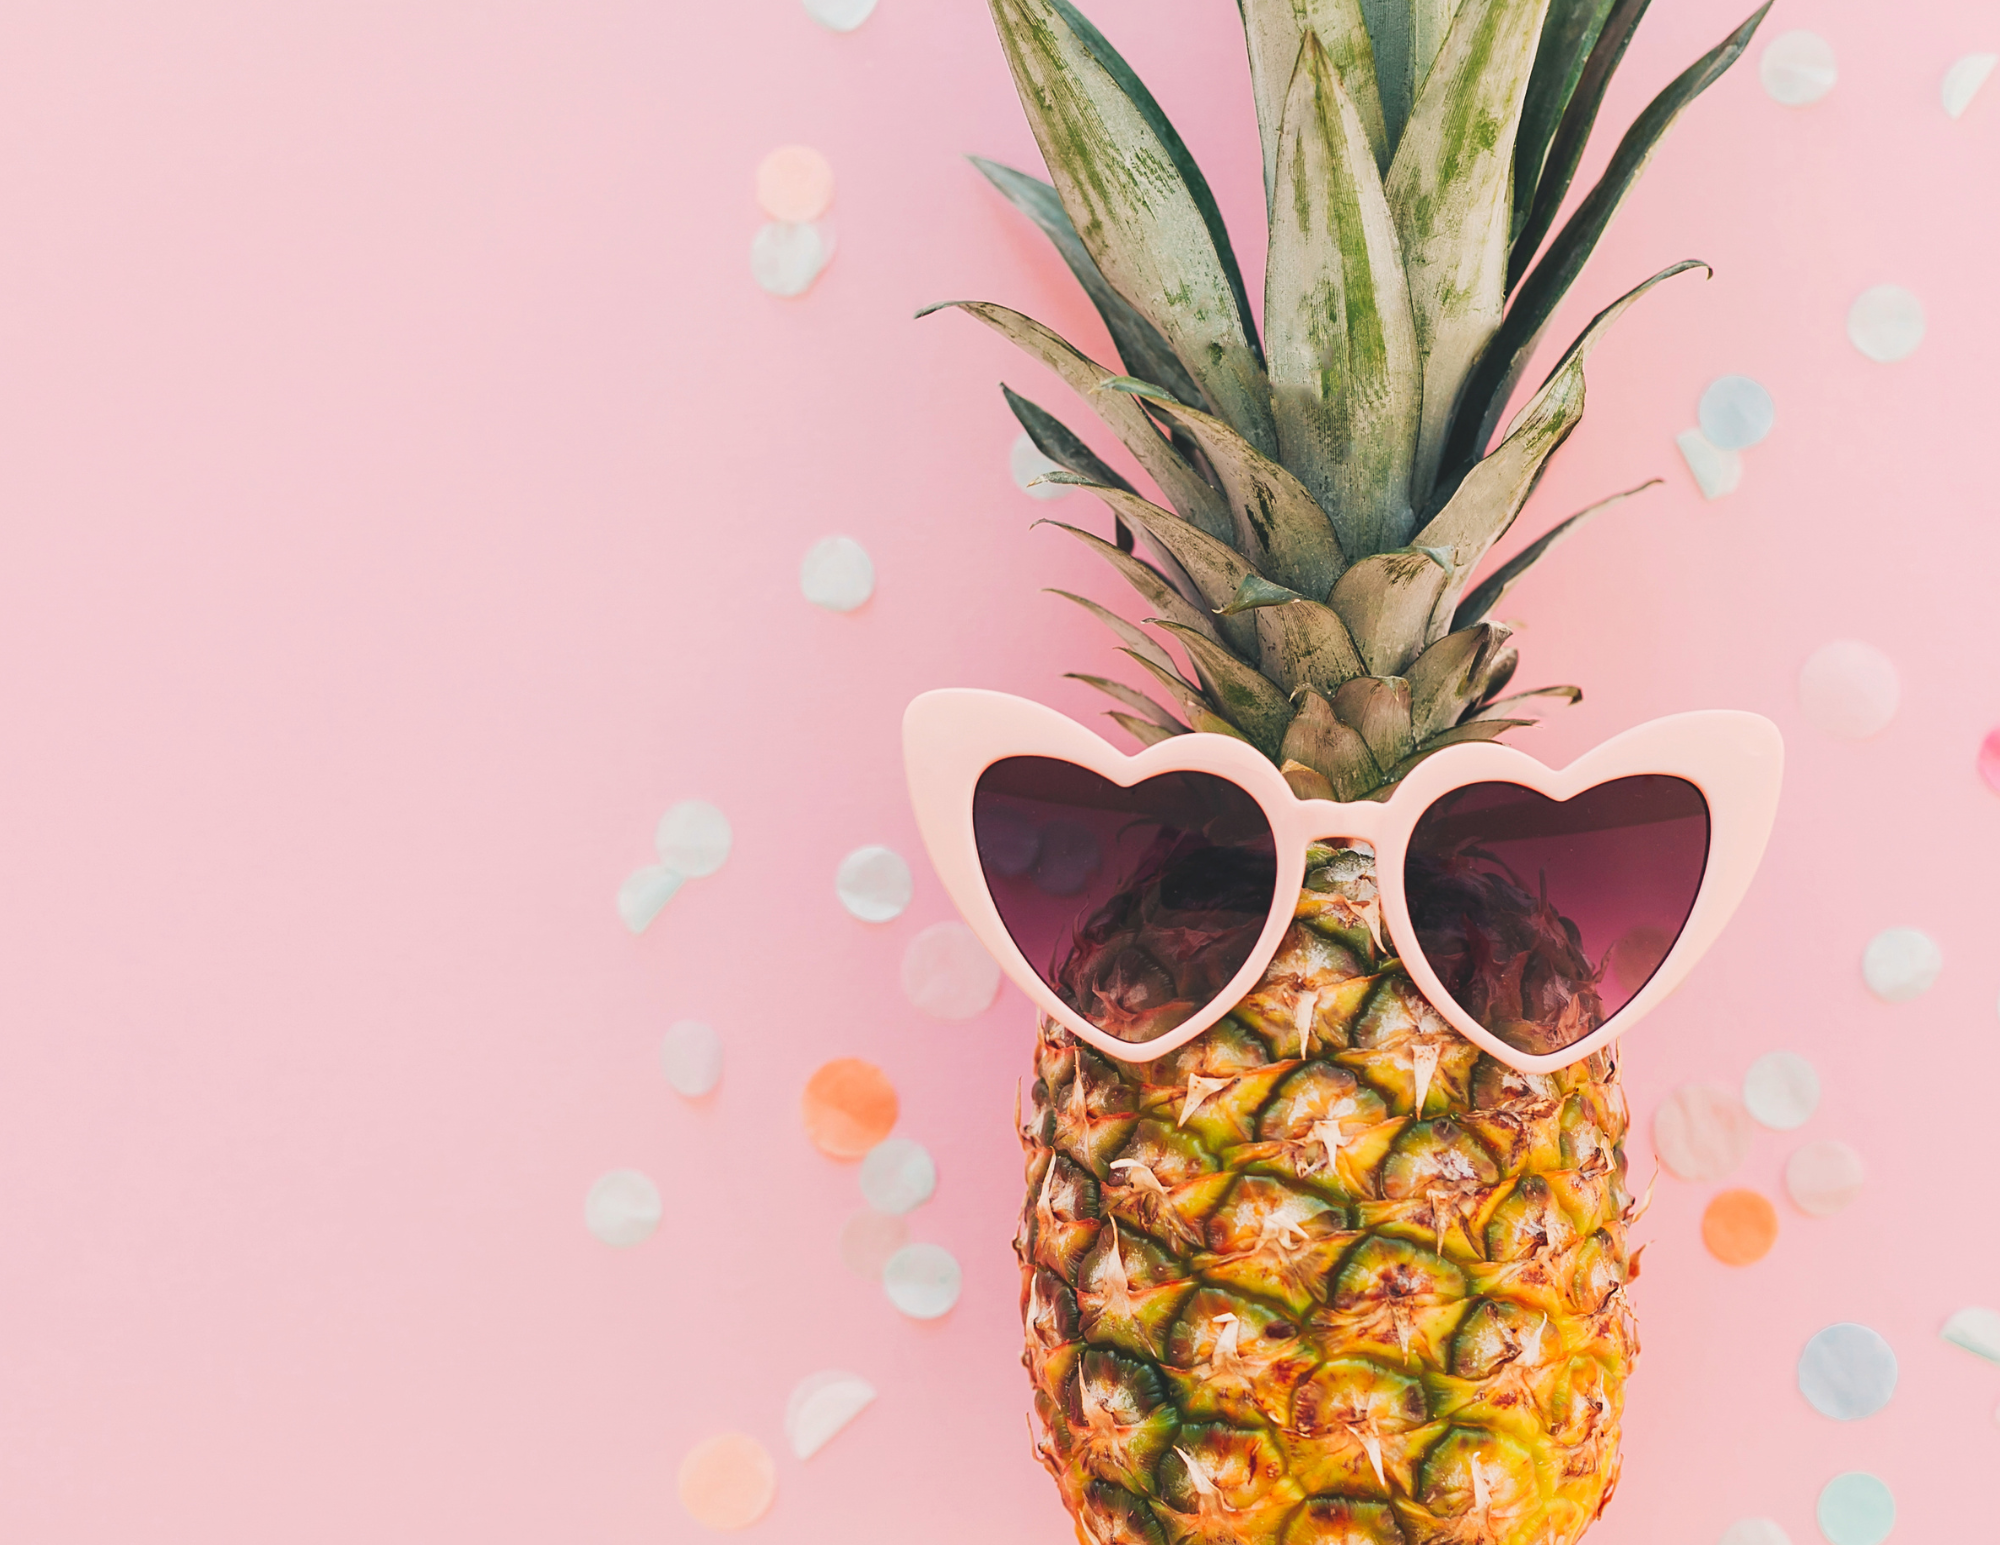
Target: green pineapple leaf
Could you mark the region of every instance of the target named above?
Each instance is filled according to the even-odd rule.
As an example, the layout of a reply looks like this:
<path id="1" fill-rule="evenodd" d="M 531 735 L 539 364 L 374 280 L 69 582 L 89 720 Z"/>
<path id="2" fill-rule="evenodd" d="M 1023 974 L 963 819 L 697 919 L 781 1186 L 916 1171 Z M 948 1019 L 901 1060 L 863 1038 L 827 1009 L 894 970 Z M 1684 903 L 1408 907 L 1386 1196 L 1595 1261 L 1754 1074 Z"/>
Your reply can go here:
<path id="1" fill-rule="evenodd" d="M 1366 672 L 1361 656 L 1343 620 L 1329 606 L 1299 597 L 1286 603 L 1259 608 L 1254 612 L 1264 665 L 1287 692 L 1310 686 L 1330 695 L 1347 681 Z"/>
<path id="2" fill-rule="evenodd" d="M 1389 147 L 1376 78 L 1373 51 L 1359 0 L 1239 0 L 1262 145 L 1267 208 L 1274 212 L 1278 145 L 1289 91 L 1304 39 L 1315 36 L 1327 55 L 1359 117 L 1379 172 L 1389 165 Z"/>
<path id="3" fill-rule="evenodd" d="M 1180 594 L 1159 571 L 1141 559 L 1090 533 L 1058 521 L 1050 520 L 1036 523 L 1050 525 L 1069 533 L 1107 559 L 1158 614 L 1176 619 L 1188 625 L 1213 632 L 1215 627 L 1206 614 Z"/>
<path id="4" fill-rule="evenodd" d="M 1597 515 L 1661 483 L 1662 479 L 1654 478 L 1632 488 L 1605 498 L 1564 520 L 1500 567 L 1467 594 L 1454 613 L 1452 623 L 1454 629 L 1467 628 L 1483 619 L 1528 569 L 1551 549 Z"/>
<path id="5" fill-rule="evenodd" d="M 1460 724 L 1437 734 L 1424 743 L 1409 757 L 1387 770 L 1386 777 L 1390 785 L 1399 780 L 1426 758 L 1451 745 L 1496 739 L 1511 729 L 1527 727 L 1537 722 L 1532 719 L 1481 719 Z"/>
<path id="6" fill-rule="evenodd" d="M 1411 684 L 1406 679 L 1363 676 L 1345 682 L 1330 700 L 1336 716 L 1360 735 L 1378 766 L 1393 766 L 1411 753 L 1414 743 Z"/>
<path id="7" fill-rule="evenodd" d="M 1382 773 L 1358 732 L 1338 719 L 1324 694 L 1308 689 L 1298 693 L 1298 707 L 1286 729 L 1280 750 L 1280 759 L 1299 762 L 1322 774 L 1331 786 L 1335 800 L 1350 801 L 1362 798 L 1381 781 Z"/>
<path id="8" fill-rule="evenodd" d="M 1627 39 L 1647 5 L 1646 0 L 1550 0 L 1528 85 L 1515 145 L 1509 289 L 1518 281 L 1517 262 L 1524 268 L 1523 235 L 1549 195 L 1558 206 L 1572 176 L 1603 91 L 1619 59 L 1599 60 L 1593 53 L 1615 7 L 1620 19 L 1611 36 Z M 1555 210 L 1551 206 L 1531 242 L 1537 246 Z M 1552 158 L 1550 146 L 1561 127 L 1565 146 Z M 1574 127 L 1565 115 L 1574 101 L 1579 111 Z M 1578 96 L 1588 66 L 1592 85 Z M 1623 56 L 1622 40 L 1607 53 Z M 1545 166 L 1549 172 L 1547 186 L 1542 186 Z"/>
<path id="9" fill-rule="evenodd" d="M 1220 615 L 1229 616 L 1261 608 L 1281 605 L 1305 599 L 1297 592 L 1268 580 L 1259 574 L 1253 573 L 1245 576 L 1239 584 L 1236 594 L 1226 606 L 1218 609 Z"/>
<path id="10" fill-rule="evenodd" d="M 1474 711 L 1466 722 L 1476 722 L 1490 718 L 1518 717 L 1521 713 L 1539 708 L 1538 699 L 1560 699 L 1565 706 L 1581 701 L 1583 695 L 1581 689 L 1571 685 L 1559 685 L 1523 692 L 1498 699 Z"/>
<path id="11" fill-rule="evenodd" d="M 1412 733 L 1418 743 L 1455 724 L 1477 703 L 1491 661 L 1510 631 L 1498 624 L 1483 624 L 1455 631 L 1427 647 L 1407 672 L 1411 696 Z"/>
<path id="12" fill-rule="evenodd" d="M 1368 675 L 1400 676 L 1426 646 L 1432 616 L 1455 570 L 1434 547 L 1410 548 L 1373 555 L 1352 566 L 1335 586 L 1328 602 L 1357 644 Z"/>
<path id="13" fill-rule="evenodd" d="M 1206 696 L 1253 744 L 1275 759 L 1292 714 L 1286 696 L 1264 674 L 1204 634 L 1183 625 L 1162 619 L 1157 624 L 1174 635 L 1187 651 L 1198 672 Z"/>
<path id="14" fill-rule="evenodd" d="M 1116 711 L 1108 711 L 1107 716 L 1116 722 L 1144 746 L 1149 746 L 1187 732 L 1186 727 L 1167 728 L 1151 721 Z"/>
<path id="15" fill-rule="evenodd" d="M 1216 705 L 1201 688 L 1190 682 L 1176 669 L 1157 665 L 1147 658 L 1127 650 L 1121 652 L 1126 653 L 1160 684 L 1181 708 L 1189 724 L 1198 731 L 1205 728 L 1205 720 L 1217 718 Z M 1155 625 L 1169 628 L 1175 625 L 1156 619 Z"/>
<path id="16" fill-rule="evenodd" d="M 1162 666 L 1172 667 L 1171 658 L 1142 629 L 1093 600 L 1058 589 L 1049 589 L 1044 592 L 1057 595 L 1079 606 L 1105 625 L 1119 638 L 1124 646 L 1143 654 L 1149 654 Z"/>
<path id="17" fill-rule="evenodd" d="M 1131 490 L 1131 485 L 1052 415 L 1002 384 L 1003 396 L 1032 443 L 1042 455 L 1092 482 Z M 1131 552 L 1135 545 L 1131 529 L 1114 517 L 1116 544 L 1124 551 Z"/>
<path id="18" fill-rule="evenodd" d="M 1185 728 L 1169 711 L 1143 693 L 1117 681 L 1093 675 L 1067 672 L 1065 677 L 1088 685 L 1130 708 L 1158 725 L 1171 731 L 1178 731 Z"/>

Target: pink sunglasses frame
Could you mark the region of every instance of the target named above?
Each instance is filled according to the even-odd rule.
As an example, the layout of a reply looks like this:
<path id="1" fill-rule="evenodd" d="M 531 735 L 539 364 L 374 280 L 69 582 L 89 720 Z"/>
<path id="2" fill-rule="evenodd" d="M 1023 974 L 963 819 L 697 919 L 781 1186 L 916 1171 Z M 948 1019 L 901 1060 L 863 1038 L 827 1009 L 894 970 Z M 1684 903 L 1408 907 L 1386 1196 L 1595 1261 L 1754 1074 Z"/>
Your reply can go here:
<path id="1" fill-rule="evenodd" d="M 1178 1048 L 1220 1020 L 1260 979 L 1292 918 L 1309 843 L 1325 838 L 1367 841 L 1375 850 L 1383 919 L 1393 939 L 1415 941 L 1403 889 L 1404 854 L 1419 817 L 1442 795 L 1473 783 L 1496 780 L 1524 786 L 1561 802 L 1612 779 L 1649 773 L 1683 777 L 1703 793 L 1711 818 L 1708 859 L 1696 900 L 1678 939 L 1642 990 L 1591 1035 L 1560 1052 L 1535 1057 L 1511 1047 L 1459 1008 L 1414 943 L 1400 958 L 1412 981 L 1454 1029 L 1497 1059 L 1525 1073 L 1551 1072 L 1588 1057 L 1625 1032 L 1676 988 L 1732 917 L 1755 873 L 1774 822 L 1782 774 L 1783 744 L 1777 726 L 1757 714 L 1728 710 L 1690 712 L 1650 721 L 1614 737 L 1561 769 L 1552 769 L 1520 751 L 1494 742 L 1461 743 L 1441 750 L 1411 769 L 1385 801 L 1300 800 L 1271 761 L 1246 743 L 1221 734 L 1189 732 L 1128 756 L 1058 711 L 1028 699 L 975 688 L 926 692 L 909 704 L 904 721 L 905 763 L 917 825 L 934 866 L 961 915 L 1007 974 L 1045 1013 L 1101 1052 L 1127 1062 L 1150 1062 Z M 1056 757 L 1126 787 L 1165 773 L 1197 771 L 1225 778 L 1255 799 L 1270 822 L 1277 845 L 1278 875 L 1272 913 L 1247 961 L 1211 1004 L 1166 1035 L 1137 1045 L 1107 1035 L 1063 1003 L 1028 962 L 1006 929 L 986 884 L 973 829 L 973 796 L 979 777 L 995 762 L 1013 756 Z"/>

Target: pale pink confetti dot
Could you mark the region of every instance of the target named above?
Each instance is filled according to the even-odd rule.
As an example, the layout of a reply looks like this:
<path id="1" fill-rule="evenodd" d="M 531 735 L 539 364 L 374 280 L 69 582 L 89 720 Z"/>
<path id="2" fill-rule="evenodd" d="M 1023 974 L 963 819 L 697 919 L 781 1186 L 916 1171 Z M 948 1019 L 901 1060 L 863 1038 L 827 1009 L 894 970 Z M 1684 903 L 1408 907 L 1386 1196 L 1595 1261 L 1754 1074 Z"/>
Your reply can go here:
<path id="1" fill-rule="evenodd" d="M 909 1242 L 909 1225 L 903 1217 L 883 1215 L 868 1208 L 851 1215 L 841 1230 L 839 1252 L 843 1263 L 848 1269 L 866 1280 L 879 1281 L 886 1262 Z"/>
<path id="2" fill-rule="evenodd" d="M 1977 760 L 1978 771 L 1988 786 L 2000 792 L 2000 727 L 1988 733 L 1981 744 Z"/>
<path id="3" fill-rule="evenodd" d="M 1001 970 L 967 925 L 955 920 L 935 924 L 916 935 L 906 949 L 901 968 L 902 987 L 910 1002 L 930 1016 L 948 1021 L 972 1018 L 991 1006 L 1000 990 Z"/>
<path id="4" fill-rule="evenodd" d="M 773 1458 L 760 1442 L 744 1433 L 719 1433 L 696 1446 L 683 1460 L 677 1481 L 681 1505 L 700 1524 L 717 1531 L 736 1531 L 747 1527 L 763 1516 L 775 1498 L 776 1478 Z"/>
<path id="5" fill-rule="evenodd" d="M 771 151 L 759 165 L 755 179 L 758 203 L 773 220 L 795 223 L 813 222 L 828 210 L 834 195 L 834 173 L 825 155 L 810 146 L 790 145 Z"/>
<path id="6" fill-rule="evenodd" d="M 1829 1140 L 1804 1145 L 1787 1162 L 1785 1176 L 1787 1190 L 1795 1205 L 1810 1216 L 1827 1217 L 1842 1211 L 1858 1198 L 1864 1186 L 1865 1170 L 1859 1154 L 1845 1143 Z"/>
<path id="7" fill-rule="evenodd" d="M 1845 739 L 1864 739 L 1886 727 L 1896 713 L 1900 692 L 1898 673 L 1892 662 L 1880 651 L 1862 641 L 1840 640 L 1824 645 L 1809 657 L 1801 669 L 1798 685 L 1800 704 L 1807 718 L 1820 729 Z"/>
<path id="8" fill-rule="evenodd" d="M 1730 1175 L 1748 1155 L 1754 1133 L 1751 1117 L 1733 1091 L 1711 1084 L 1689 1084 L 1674 1091 L 1655 1110 L 1652 1129 L 1654 1148 L 1661 1163 L 1678 1178 L 1691 1181 L 1715 1181 Z"/>

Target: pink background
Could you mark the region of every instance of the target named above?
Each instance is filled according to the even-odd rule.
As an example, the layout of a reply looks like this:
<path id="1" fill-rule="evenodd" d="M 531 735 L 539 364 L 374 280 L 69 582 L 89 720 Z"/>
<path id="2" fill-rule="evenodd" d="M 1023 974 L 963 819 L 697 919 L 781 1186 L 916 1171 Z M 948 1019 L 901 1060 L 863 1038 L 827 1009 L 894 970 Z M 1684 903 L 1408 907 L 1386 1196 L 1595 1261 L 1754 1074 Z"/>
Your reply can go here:
<path id="1" fill-rule="evenodd" d="M 829 35 L 789 0 L 695 7 L 636 0 L 15 0 L 0 35 L 0 689 L 8 730 L 0 973 L 0 1538 L 41 1542 L 654 1541 L 705 1538 L 673 1500 L 679 1458 L 712 1431 L 746 1429 L 779 1453 L 779 1501 L 750 1537 L 775 1545 L 1062 1542 L 1069 1530 L 1026 1445 L 1010 1235 L 1019 1174 L 1008 1115 L 1029 1039 L 1018 994 L 966 1024 L 927 1021 L 899 992 L 902 947 L 948 908 L 921 862 L 899 784 L 898 711 L 921 688 L 985 684 L 1096 712 L 1060 671 L 1112 663 L 1102 636 L 1037 587 L 1120 588 L 1035 516 L 1103 523 L 1083 498 L 1037 506 L 1010 482 L 1000 376 L 1080 421 L 1058 386 L 963 318 L 909 319 L 919 304 L 960 295 L 1016 303 L 1101 353 L 1103 335 L 1051 253 L 956 154 L 1034 162 L 1005 71 L 975 0 L 891 0 L 856 34 Z M 1853 1142 L 1871 1169 L 1863 1202 L 1825 1222 L 1790 1209 L 1770 1259 L 1730 1270 L 1699 1246 L 1707 1188 L 1664 1179 L 1650 1219 L 1624 1485 L 1596 1545 L 1711 1542 L 1734 1517 L 1768 1514 L 1805 1543 L 1823 1481 L 1865 1467 L 1894 1486 L 1907 1541 L 1989 1533 L 2000 1371 L 1935 1339 L 1949 1311 L 2000 1298 L 1992 1199 L 2000 804 L 1972 763 L 2000 708 L 1989 629 L 2000 534 L 1990 480 L 1998 86 L 1954 124 L 1937 105 L 1941 72 L 1962 52 L 2000 48 L 1990 6 L 1781 0 L 1767 32 L 1810 26 L 1839 51 L 1840 86 L 1807 110 L 1776 106 L 1746 60 L 1676 130 L 1572 297 L 1558 334 L 1641 275 L 1689 254 L 1717 266 L 1649 297 L 1595 356 L 1591 413 L 1520 526 L 1525 539 L 1592 498 L 1657 473 L 1667 484 L 1562 550 L 1514 594 L 1528 683 L 1582 681 L 1588 703 L 1520 743 L 1557 761 L 1648 715 L 1707 704 L 1765 711 L 1787 731 L 1791 782 L 1770 857 L 1733 933 L 1629 1046 L 1639 1176 L 1658 1097 L 1789 1047 L 1821 1069 L 1826 1101 L 1802 1132 L 1762 1135 L 1740 1182 L 1778 1196 L 1784 1156 L 1814 1137 Z M 795 1111 L 812 1068 L 849 1054 L 887 1068 L 944 1178 L 912 1225 L 965 1263 L 964 1298 L 941 1323 L 908 1322 L 835 1256 L 856 1176 L 808 1147 Z M 1233 8 L 1220 0 L 1098 0 L 1091 9 L 1155 87 L 1211 174 L 1257 285 L 1259 167 Z M 819 146 L 838 171 L 838 258 L 808 296 L 777 301 L 748 278 L 757 161 L 789 142 Z M 611 905 L 667 804 L 695 796 L 728 810 L 737 851 L 635 941 Z M 1672 447 L 1708 380 L 1734 371 L 1767 383 L 1780 415 L 1733 498 L 1703 504 Z M 1900 664 L 1904 708 L 1872 742 L 1841 743 L 1801 722 L 1793 681 L 1811 648 L 1852 635 Z M 1792 1369 L 1807 1336 L 1842 1318 L 1875 1326 L 1902 1358 L 1902 1388 L 1882 1415 L 1843 1426 L 1804 1405 Z M 1606 107 L 1613 126 L 1737 20 L 1744 0 L 1656 5 Z M 882 1398 L 811 1462 L 783 1448 L 783 1401 L 796 1377 L 829 1365 L 864 1373 Z M 916 902 L 891 925 L 857 923 L 833 899 L 838 857 L 879 841 L 918 860 Z M 1890 280 L 1923 297 L 1930 338 L 1901 365 L 1864 360 L 1842 332 L 1852 296 Z M 580 1220 L 590 1180 L 629 1166 L 661 1181 L 666 1222 L 636 1250 L 599 1245 Z M 1861 986 L 1863 943 L 1904 923 L 1940 940 L 1947 968 L 1929 996 L 1886 1007 Z M 875 554 L 878 596 L 851 617 L 800 600 L 800 553 L 838 531 Z M 721 1091 L 690 1105 L 658 1073 L 660 1033 L 682 1016 L 716 1024 L 730 1059 Z"/>

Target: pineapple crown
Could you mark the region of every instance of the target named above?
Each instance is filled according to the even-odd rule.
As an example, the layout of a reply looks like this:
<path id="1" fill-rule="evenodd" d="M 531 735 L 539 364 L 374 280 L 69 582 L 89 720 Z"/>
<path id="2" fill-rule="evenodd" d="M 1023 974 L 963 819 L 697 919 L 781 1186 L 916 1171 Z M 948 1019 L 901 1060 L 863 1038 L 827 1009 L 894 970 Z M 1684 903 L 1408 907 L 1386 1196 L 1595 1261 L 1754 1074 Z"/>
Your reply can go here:
<path id="1" fill-rule="evenodd" d="M 1210 187 L 1159 105 L 1117 51 L 1068 0 L 990 0 L 992 14 L 1052 183 L 976 157 L 977 167 L 1048 235 L 1101 314 L 1124 369 L 1106 368 L 1031 318 L 991 303 L 951 302 L 1013 341 L 1093 405 L 1158 491 L 1149 499 L 1047 411 L 1003 386 L 1008 404 L 1060 482 L 1088 488 L 1112 508 L 1115 541 L 1061 526 L 1107 558 L 1149 605 L 1151 634 L 1093 601 L 1058 591 L 1103 621 L 1179 712 L 1116 680 L 1077 675 L 1120 703 L 1110 716 L 1145 744 L 1194 730 L 1244 738 L 1279 764 L 1302 797 L 1378 796 L 1431 751 L 1533 722 L 1536 706 L 1578 700 L 1567 685 L 1501 697 L 1518 661 L 1491 609 L 1536 559 L 1633 488 L 1576 513 L 1470 588 L 1469 581 L 1583 414 L 1585 359 L 1606 328 L 1652 285 L 1703 264 L 1675 263 L 1595 316 L 1498 440 L 1499 421 L 1555 309 L 1669 126 L 1748 46 L 1768 3 L 1663 90 L 1629 127 L 1600 179 L 1551 238 L 1610 80 L 1648 3 L 1640 0 L 1239 0 L 1261 135 L 1269 223 L 1262 335 Z"/>

